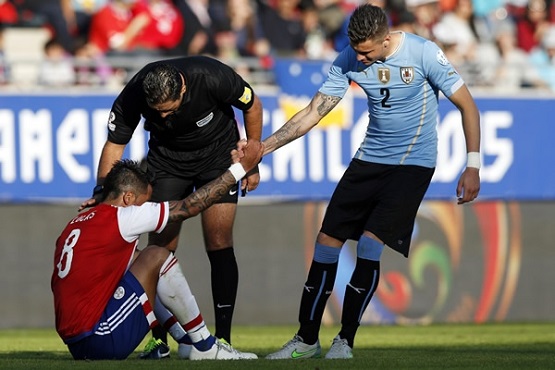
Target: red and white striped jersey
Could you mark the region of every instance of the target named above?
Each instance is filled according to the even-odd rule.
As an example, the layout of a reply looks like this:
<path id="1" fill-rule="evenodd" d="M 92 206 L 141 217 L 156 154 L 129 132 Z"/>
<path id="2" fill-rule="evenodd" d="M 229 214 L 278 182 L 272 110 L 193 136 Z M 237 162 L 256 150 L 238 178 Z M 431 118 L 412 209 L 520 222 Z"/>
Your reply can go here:
<path id="1" fill-rule="evenodd" d="M 56 328 L 63 341 L 84 336 L 93 331 L 117 285 L 130 265 L 141 234 L 149 232 L 161 232 L 167 224 L 169 212 L 168 202 L 158 203 L 147 202 L 140 206 L 118 207 L 102 204 L 78 215 L 69 222 L 57 240 L 54 258 L 54 269 L 51 281 L 51 286 L 54 296 Z"/>

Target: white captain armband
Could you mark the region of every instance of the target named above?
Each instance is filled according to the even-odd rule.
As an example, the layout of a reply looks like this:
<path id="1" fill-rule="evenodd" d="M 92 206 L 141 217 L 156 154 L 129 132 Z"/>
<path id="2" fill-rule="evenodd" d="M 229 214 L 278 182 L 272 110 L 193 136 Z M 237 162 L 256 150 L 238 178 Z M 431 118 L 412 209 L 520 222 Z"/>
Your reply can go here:
<path id="1" fill-rule="evenodd" d="M 240 163 L 234 163 L 229 169 L 229 170 L 234 177 L 236 181 L 238 181 L 242 179 L 246 174 L 246 172 L 243 167 Z"/>
<path id="2" fill-rule="evenodd" d="M 474 168 L 479 169 L 481 168 L 481 164 L 480 153 L 478 152 L 470 152 L 468 153 L 467 154 L 467 163 L 466 167 L 470 167 Z"/>

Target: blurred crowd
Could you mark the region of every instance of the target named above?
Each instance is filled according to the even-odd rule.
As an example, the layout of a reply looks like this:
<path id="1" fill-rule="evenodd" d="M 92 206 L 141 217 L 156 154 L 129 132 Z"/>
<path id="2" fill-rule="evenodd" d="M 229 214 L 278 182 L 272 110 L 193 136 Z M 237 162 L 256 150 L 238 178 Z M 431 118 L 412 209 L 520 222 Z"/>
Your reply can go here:
<path id="1" fill-rule="evenodd" d="M 214 56 L 237 68 L 239 73 L 248 75 L 254 69 L 271 70 L 274 58 L 289 57 L 305 59 L 332 60 L 348 43 L 346 29 L 349 15 L 355 7 L 365 0 L 0 0 L 0 84 L 10 83 L 10 65 L 3 54 L 2 33 L 7 27 L 46 28 L 50 36 L 44 45 L 38 83 L 47 86 L 102 85 L 116 74 L 124 76 L 127 71 L 110 63 L 115 58 L 159 58 L 202 54 Z M 555 0 L 368 0 L 374 4 L 383 7 L 389 15 L 392 29 L 412 32 L 437 42 L 470 86 L 484 87 L 503 92 L 519 91 L 525 87 L 555 91 Z M 246 66 L 244 60 L 255 61 Z"/>

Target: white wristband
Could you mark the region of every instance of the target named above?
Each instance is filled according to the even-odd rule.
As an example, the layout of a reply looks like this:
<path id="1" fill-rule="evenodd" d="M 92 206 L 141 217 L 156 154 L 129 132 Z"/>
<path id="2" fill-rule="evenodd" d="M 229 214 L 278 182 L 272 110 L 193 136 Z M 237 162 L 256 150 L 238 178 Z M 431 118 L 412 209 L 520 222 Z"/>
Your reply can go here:
<path id="1" fill-rule="evenodd" d="M 246 172 L 243 167 L 240 163 L 234 163 L 229 169 L 229 170 L 234 177 L 236 181 L 238 181 L 242 179 L 246 174 Z"/>
<path id="2" fill-rule="evenodd" d="M 481 168 L 481 164 L 480 153 L 478 152 L 471 152 L 467 153 L 467 163 L 466 167 L 470 167 L 479 169 Z"/>

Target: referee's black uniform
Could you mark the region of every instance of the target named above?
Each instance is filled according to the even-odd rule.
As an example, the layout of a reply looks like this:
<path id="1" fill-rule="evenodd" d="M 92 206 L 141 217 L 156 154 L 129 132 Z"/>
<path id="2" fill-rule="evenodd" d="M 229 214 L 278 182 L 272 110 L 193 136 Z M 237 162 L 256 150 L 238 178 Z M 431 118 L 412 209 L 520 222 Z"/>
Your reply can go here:
<path id="1" fill-rule="evenodd" d="M 118 144 L 128 144 L 142 116 L 144 120 L 144 129 L 150 132 L 148 160 L 148 170 L 154 177 L 154 191 L 152 201 L 179 199 L 223 173 L 230 165 L 230 151 L 235 147 L 240 137 L 233 107 L 247 111 L 253 104 L 254 93 L 249 84 L 245 81 L 231 68 L 215 59 L 202 56 L 194 56 L 153 62 L 142 68 L 129 82 L 114 102 L 108 125 L 108 141 Z M 163 118 L 158 111 L 149 107 L 146 101 L 142 86 L 146 74 L 157 65 L 162 63 L 174 65 L 182 74 L 185 81 L 186 89 L 181 106 L 175 113 Z M 163 195 L 157 188 L 157 181 L 161 179 L 181 179 L 172 187 L 182 189 L 173 193 L 166 188 Z M 183 180 L 190 181 L 187 191 L 183 193 Z"/>

